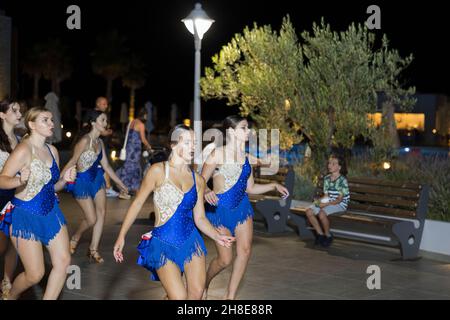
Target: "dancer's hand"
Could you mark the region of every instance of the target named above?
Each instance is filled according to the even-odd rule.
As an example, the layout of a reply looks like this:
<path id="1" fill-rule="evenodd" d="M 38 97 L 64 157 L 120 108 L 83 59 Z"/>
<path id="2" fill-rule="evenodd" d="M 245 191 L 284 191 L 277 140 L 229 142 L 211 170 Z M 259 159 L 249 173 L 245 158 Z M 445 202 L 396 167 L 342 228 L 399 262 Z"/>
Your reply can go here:
<path id="1" fill-rule="evenodd" d="M 125 244 L 125 240 L 122 238 L 118 238 L 114 246 L 113 254 L 116 261 L 116 262 L 121 263 L 124 261 L 123 255 L 122 252 L 123 249 Z"/>
<path id="2" fill-rule="evenodd" d="M 30 167 L 25 167 L 20 170 L 20 178 L 19 176 L 20 183 L 21 185 L 25 184 L 28 180 L 31 172 L 29 168 Z"/>
<path id="3" fill-rule="evenodd" d="M 71 182 L 75 181 L 77 172 L 76 167 L 75 165 L 74 165 L 67 170 L 64 175 L 64 181 L 67 182 Z"/>
<path id="4" fill-rule="evenodd" d="M 205 201 L 209 203 L 211 205 L 215 206 L 217 205 L 219 200 L 217 196 L 213 190 L 207 189 L 204 195 L 204 197 Z"/>
<path id="5" fill-rule="evenodd" d="M 235 241 L 235 237 L 230 236 L 217 233 L 216 237 L 214 240 L 220 245 L 224 247 L 229 248 L 231 247 L 233 242 Z"/>
<path id="6" fill-rule="evenodd" d="M 285 199 L 289 196 L 289 192 L 287 188 L 282 185 L 277 183 L 276 185 L 275 183 L 275 187 L 277 191 L 281 194 L 283 199 Z"/>

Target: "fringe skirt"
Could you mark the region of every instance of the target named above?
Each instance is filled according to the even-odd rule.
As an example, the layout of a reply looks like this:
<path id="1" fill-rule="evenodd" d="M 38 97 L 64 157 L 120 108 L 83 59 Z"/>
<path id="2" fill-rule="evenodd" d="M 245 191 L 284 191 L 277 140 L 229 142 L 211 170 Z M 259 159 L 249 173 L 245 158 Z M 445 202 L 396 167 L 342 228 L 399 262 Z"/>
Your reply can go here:
<path id="1" fill-rule="evenodd" d="M 177 247 L 169 243 L 162 241 L 156 237 L 152 236 L 151 232 L 143 235 L 140 243 L 137 248 L 139 252 L 139 257 L 137 261 L 137 264 L 148 269 L 151 273 L 151 280 L 156 281 L 160 281 L 156 271 L 165 265 L 169 260 L 176 264 L 182 273 L 184 272 L 184 265 L 190 262 L 194 256 L 206 256 L 207 252 L 204 241 L 196 227 L 191 234 L 181 247 Z"/>

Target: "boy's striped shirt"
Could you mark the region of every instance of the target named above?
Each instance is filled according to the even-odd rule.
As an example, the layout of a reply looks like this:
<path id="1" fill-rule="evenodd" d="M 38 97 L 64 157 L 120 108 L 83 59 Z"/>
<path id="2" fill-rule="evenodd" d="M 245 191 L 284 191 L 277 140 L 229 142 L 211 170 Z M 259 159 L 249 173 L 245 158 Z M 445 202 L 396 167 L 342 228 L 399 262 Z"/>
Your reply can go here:
<path id="1" fill-rule="evenodd" d="M 347 209 L 348 204 L 350 200 L 350 196 L 348 182 L 345 176 L 341 175 L 334 181 L 331 180 L 331 175 L 324 176 L 324 183 L 323 192 L 327 194 L 332 201 L 336 200 L 341 194 L 343 197 L 342 201 L 338 204 L 345 209 Z"/>

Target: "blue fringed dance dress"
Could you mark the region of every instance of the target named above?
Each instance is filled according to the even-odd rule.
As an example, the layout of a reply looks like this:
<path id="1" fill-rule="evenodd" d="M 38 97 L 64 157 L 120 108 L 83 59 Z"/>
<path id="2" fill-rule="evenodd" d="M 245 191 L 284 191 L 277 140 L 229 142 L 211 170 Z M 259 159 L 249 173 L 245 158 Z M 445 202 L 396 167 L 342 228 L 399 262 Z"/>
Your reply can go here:
<path id="1" fill-rule="evenodd" d="M 237 163 L 226 163 L 220 166 L 216 174 L 223 174 L 225 181 L 224 192 L 216 195 L 219 199 L 217 206 L 213 206 L 206 203 L 205 209 L 206 211 L 206 216 L 214 227 L 226 227 L 231 233 L 235 237 L 235 230 L 238 225 L 243 223 L 248 219 L 253 218 L 254 212 L 247 195 L 246 191 L 247 185 L 247 181 L 251 173 L 251 168 L 247 156 L 244 165 L 241 165 Z"/>
<path id="2" fill-rule="evenodd" d="M 137 263 L 151 271 L 151 279 L 157 281 L 159 280 L 158 276 L 156 271 L 165 265 L 169 260 L 176 264 L 182 273 L 184 272 L 184 265 L 192 260 L 194 255 L 199 256 L 208 254 L 203 239 L 194 223 L 193 214 L 193 210 L 197 201 L 197 192 L 194 171 L 192 174 L 194 183 L 190 190 L 184 193 L 169 180 L 169 167 L 168 162 L 165 162 L 165 179 L 163 184 L 154 191 L 154 203 L 159 211 L 161 224 L 150 232 L 143 235 L 140 243 L 138 249 L 140 255 L 138 259 Z"/>
<path id="3" fill-rule="evenodd" d="M 36 157 L 32 147 L 32 159 L 30 165 L 30 175 L 25 190 L 25 199 L 13 198 L 7 208 L 10 213 L 9 220 L 12 227 L 12 236 L 30 240 L 39 241 L 47 246 L 52 239 L 58 234 L 62 226 L 66 225 L 66 221 L 59 207 L 58 200 L 55 193 L 54 186 L 59 179 L 59 169 L 57 164 L 50 149 L 47 144 L 47 147 L 52 157 L 52 166 L 49 168 L 43 161 Z M 4 224 L 6 220 L 5 218 L 0 224 Z"/>
<path id="4" fill-rule="evenodd" d="M 82 152 L 77 162 L 77 174 L 75 182 L 71 184 L 67 184 L 66 190 L 72 193 L 73 197 L 76 199 L 83 199 L 90 198 L 94 199 L 98 191 L 105 187 L 104 172 L 103 168 L 101 166 L 100 162 L 103 156 L 102 148 L 98 154 L 92 146 L 92 139 L 90 139 L 89 148 Z"/>

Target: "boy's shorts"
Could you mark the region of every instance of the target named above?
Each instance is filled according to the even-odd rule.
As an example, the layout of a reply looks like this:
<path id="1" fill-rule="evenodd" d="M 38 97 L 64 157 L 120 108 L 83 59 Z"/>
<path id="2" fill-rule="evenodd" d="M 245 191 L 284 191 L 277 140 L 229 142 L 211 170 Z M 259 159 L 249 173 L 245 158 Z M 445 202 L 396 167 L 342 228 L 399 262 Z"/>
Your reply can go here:
<path id="1" fill-rule="evenodd" d="M 323 208 L 322 209 L 326 214 L 328 216 L 336 213 L 341 212 L 341 213 L 346 211 L 347 210 L 340 205 L 330 205 Z M 321 209 L 314 204 L 309 207 L 309 209 L 311 209 L 313 211 L 314 215 L 318 215 Z"/>

